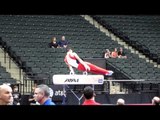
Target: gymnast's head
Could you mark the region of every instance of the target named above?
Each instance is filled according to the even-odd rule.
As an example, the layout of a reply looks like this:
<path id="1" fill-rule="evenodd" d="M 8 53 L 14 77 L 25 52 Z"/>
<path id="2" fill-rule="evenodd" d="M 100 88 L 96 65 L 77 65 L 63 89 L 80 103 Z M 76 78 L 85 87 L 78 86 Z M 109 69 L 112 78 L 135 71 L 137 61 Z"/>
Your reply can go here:
<path id="1" fill-rule="evenodd" d="M 73 48 L 69 47 L 67 48 L 67 52 L 73 52 Z"/>

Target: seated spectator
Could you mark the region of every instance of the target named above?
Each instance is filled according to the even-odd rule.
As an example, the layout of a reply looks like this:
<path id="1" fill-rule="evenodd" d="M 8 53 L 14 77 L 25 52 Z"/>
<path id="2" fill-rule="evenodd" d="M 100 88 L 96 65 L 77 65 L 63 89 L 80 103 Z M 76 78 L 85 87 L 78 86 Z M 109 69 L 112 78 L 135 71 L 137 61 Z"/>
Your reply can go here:
<path id="1" fill-rule="evenodd" d="M 12 92 L 13 98 L 13 105 L 20 105 L 21 97 L 21 93 L 20 93 L 17 85 L 16 84 L 13 88 L 13 94 Z"/>
<path id="2" fill-rule="evenodd" d="M 116 47 L 112 53 L 111 54 L 112 59 L 113 58 L 117 58 L 118 56 L 117 48 Z"/>
<path id="3" fill-rule="evenodd" d="M 110 53 L 109 49 L 106 49 L 105 53 L 104 54 L 104 58 L 110 58 L 111 56 L 111 51 Z"/>
<path id="4" fill-rule="evenodd" d="M 50 44 L 49 42 L 49 47 L 52 48 L 57 48 L 58 46 L 58 42 L 56 41 L 56 37 L 52 37 L 51 40 Z"/>
<path id="5" fill-rule="evenodd" d="M 154 98 L 153 96 L 152 103 L 154 105 L 160 105 L 160 98 L 156 96 Z"/>
<path id="6" fill-rule="evenodd" d="M 68 43 L 69 42 L 65 40 L 65 36 L 62 36 L 62 38 L 58 43 L 59 47 L 62 48 L 67 48 Z"/>
<path id="7" fill-rule="evenodd" d="M 125 105 L 125 100 L 121 98 L 118 99 L 116 104 L 119 105 Z"/>
<path id="8" fill-rule="evenodd" d="M 95 93 L 92 87 L 90 86 L 86 86 L 84 89 L 83 93 L 85 101 L 84 99 L 84 101 L 82 105 L 101 105 L 101 104 L 95 101 Z"/>
<path id="9" fill-rule="evenodd" d="M 127 58 L 127 57 L 123 51 L 123 48 L 121 46 L 120 49 L 118 52 L 118 58 Z"/>
<path id="10" fill-rule="evenodd" d="M 34 91 L 36 87 L 35 85 L 33 88 L 32 86 L 32 91 L 30 95 L 29 94 L 28 102 L 29 100 L 29 105 L 37 105 L 37 103 L 34 97 Z"/>

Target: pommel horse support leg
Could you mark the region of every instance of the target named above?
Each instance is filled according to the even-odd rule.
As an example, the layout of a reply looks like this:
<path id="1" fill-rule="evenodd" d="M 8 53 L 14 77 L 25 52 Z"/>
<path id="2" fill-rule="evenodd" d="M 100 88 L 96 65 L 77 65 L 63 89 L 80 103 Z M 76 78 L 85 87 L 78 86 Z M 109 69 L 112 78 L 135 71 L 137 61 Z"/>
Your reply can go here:
<path id="1" fill-rule="evenodd" d="M 73 75 L 69 74 L 71 75 L 58 74 L 57 75 L 53 75 L 53 84 L 58 85 L 63 85 L 64 91 L 65 89 L 65 85 L 69 88 L 68 84 L 69 85 L 93 85 L 93 89 L 94 89 L 94 85 L 102 85 L 104 82 L 104 76 L 102 75 L 83 75 L 71 74 Z M 80 106 L 80 100 L 82 99 L 83 95 L 80 97 L 79 97 L 75 94 L 73 90 L 70 91 L 75 95 L 75 97 L 78 99 L 79 103 Z"/>

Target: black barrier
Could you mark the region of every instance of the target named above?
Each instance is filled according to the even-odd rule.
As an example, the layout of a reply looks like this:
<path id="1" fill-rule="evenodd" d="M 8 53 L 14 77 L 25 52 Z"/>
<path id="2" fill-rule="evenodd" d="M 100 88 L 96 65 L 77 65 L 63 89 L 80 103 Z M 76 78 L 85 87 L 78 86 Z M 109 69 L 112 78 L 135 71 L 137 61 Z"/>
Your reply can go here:
<path id="1" fill-rule="evenodd" d="M 56 85 L 52 84 L 54 85 L 49 85 L 49 86 L 53 91 L 53 95 L 52 100 L 56 103 L 62 103 L 64 99 L 64 98 L 66 95 L 66 91 L 63 90 L 63 85 Z"/>
<path id="2" fill-rule="evenodd" d="M 156 93 L 143 93 L 139 94 L 135 93 L 137 94 L 96 94 L 95 100 L 100 103 L 106 105 L 116 105 L 116 102 L 118 98 L 122 98 L 124 99 L 126 104 L 147 104 L 151 103 L 151 101 L 154 96 L 158 96 L 158 94 Z M 67 96 L 67 100 L 66 105 L 78 105 L 79 103 L 79 102 L 76 98 L 72 93 L 68 93 Z M 84 101 L 84 98 L 82 98 L 80 102 L 81 105 Z M 77 93 L 77 96 L 81 96 L 83 94 L 81 93 Z"/>
<path id="3" fill-rule="evenodd" d="M 85 58 L 82 60 L 89 62 L 98 66 L 102 68 L 106 69 L 106 59 L 104 58 Z"/>
<path id="4" fill-rule="evenodd" d="M 22 95 L 21 98 L 20 105 L 29 105 L 29 96 L 31 95 Z"/>

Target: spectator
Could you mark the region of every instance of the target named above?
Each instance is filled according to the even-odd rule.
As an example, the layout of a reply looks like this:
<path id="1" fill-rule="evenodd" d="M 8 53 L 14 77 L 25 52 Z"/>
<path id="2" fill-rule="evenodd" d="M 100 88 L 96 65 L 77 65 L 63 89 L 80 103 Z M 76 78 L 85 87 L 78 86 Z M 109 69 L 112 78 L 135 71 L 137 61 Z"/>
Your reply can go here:
<path id="1" fill-rule="evenodd" d="M 112 59 L 113 58 L 117 58 L 118 56 L 117 48 L 116 47 L 112 53 L 111 54 Z"/>
<path id="2" fill-rule="evenodd" d="M 58 42 L 56 41 L 56 37 L 52 37 L 51 40 L 50 44 L 49 42 L 49 47 L 52 48 L 57 48 L 58 46 Z"/>
<path id="3" fill-rule="evenodd" d="M 110 58 L 111 56 L 111 51 L 110 53 L 109 49 L 106 49 L 105 53 L 104 54 L 104 58 Z"/>
<path id="4" fill-rule="evenodd" d="M 12 89 L 9 85 L 3 84 L 4 85 L 0 85 L 0 105 L 8 105 L 12 103 L 13 99 L 12 93 Z"/>
<path id="5" fill-rule="evenodd" d="M 156 96 L 154 98 L 153 96 L 152 103 L 154 105 L 160 105 L 160 98 Z"/>
<path id="6" fill-rule="evenodd" d="M 66 41 L 65 36 L 62 36 L 61 40 L 58 42 L 59 47 L 62 48 L 67 48 L 68 44 L 68 41 Z"/>
<path id="7" fill-rule="evenodd" d="M 123 51 L 123 48 L 121 46 L 120 49 L 118 52 L 118 58 L 127 58 L 127 57 Z"/>
<path id="8" fill-rule="evenodd" d="M 28 100 L 30 105 L 38 105 L 34 97 L 34 91 L 36 86 L 34 86 L 33 88 L 32 86 L 32 91 L 30 95 Z"/>
<path id="9" fill-rule="evenodd" d="M 50 90 L 48 86 L 44 84 L 40 84 L 42 85 L 39 85 L 35 88 L 34 95 L 35 100 L 39 103 L 41 104 L 39 105 L 55 105 L 55 104 L 50 97 Z"/>
<path id="10" fill-rule="evenodd" d="M 20 105 L 21 95 L 21 94 L 18 89 L 18 86 L 16 84 L 13 88 L 13 94 L 12 92 L 13 98 L 13 104 L 16 105 Z"/>
<path id="11" fill-rule="evenodd" d="M 90 86 L 86 86 L 84 89 L 83 93 L 85 101 L 84 99 L 84 101 L 82 105 L 101 105 L 101 104 L 95 101 L 95 93 L 92 87 Z"/>
<path id="12" fill-rule="evenodd" d="M 119 105 L 125 105 L 125 100 L 121 98 L 118 99 L 116 104 Z"/>

